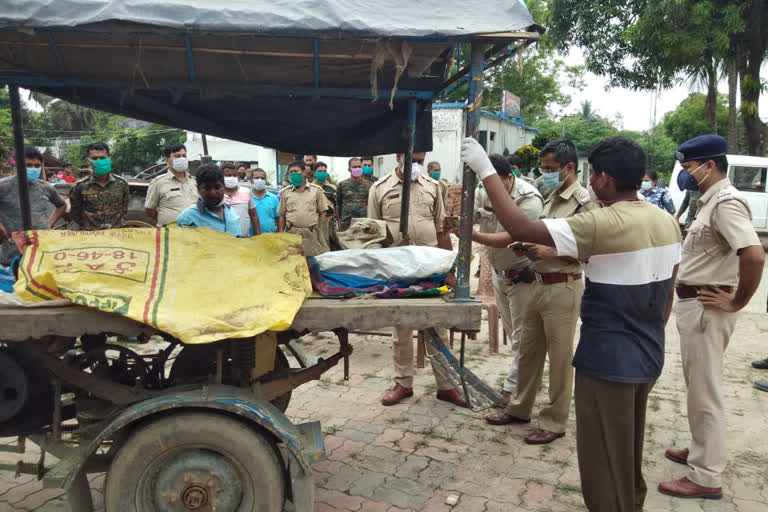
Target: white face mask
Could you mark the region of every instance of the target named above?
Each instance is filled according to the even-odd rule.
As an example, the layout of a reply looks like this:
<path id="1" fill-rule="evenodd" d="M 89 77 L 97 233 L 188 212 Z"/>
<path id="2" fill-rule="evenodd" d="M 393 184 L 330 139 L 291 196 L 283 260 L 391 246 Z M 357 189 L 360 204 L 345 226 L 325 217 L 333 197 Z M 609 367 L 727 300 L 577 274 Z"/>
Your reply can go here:
<path id="1" fill-rule="evenodd" d="M 415 182 L 418 178 L 423 172 L 423 166 L 417 162 L 413 162 L 412 164 L 411 173 L 411 180 Z"/>
<path id="2" fill-rule="evenodd" d="M 266 189 L 266 181 L 263 179 L 259 178 L 255 178 L 253 181 L 253 186 L 254 190 L 261 191 Z"/>
<path id="3" fill-rule="evenodd" d="M 180 172 L 184 172 L 188 170 L 188 159 L 185 157 L 172 158 L 172 164 L 173 170 Z"/>
<path id="4" fill-rule="evenodd" d="M 225 188 L 231 189 L 236 188 L 237 188 L 238 184 L 238 178 L 234 176 L 225 176 L 224 179 Z"/>

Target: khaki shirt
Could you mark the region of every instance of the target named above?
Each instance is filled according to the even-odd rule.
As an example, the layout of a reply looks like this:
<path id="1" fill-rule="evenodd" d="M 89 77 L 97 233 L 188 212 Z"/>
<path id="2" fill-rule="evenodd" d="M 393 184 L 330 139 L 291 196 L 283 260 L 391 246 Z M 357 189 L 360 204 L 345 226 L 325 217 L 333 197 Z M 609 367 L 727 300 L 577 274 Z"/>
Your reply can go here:
<path id="1" fill-rule="evenodd" d="M 318 224 L 320 213 L 326 212 L 327 206 L 326 200 L 323 189 L 313 184 L 307 184 L 302 193 L 293 186 L 286 187 L 282 192 L 278 209 L 278 213 L 285 218 L 287 227 L 309 228 Z"/>
<path id="2" fill-rule="evenodd" d="M 576 181 L 562 191 L 554 191 L 548 197 L 544 206 L 542 217 L 546 219 L 566 218 L 581 212 L 585 212 L 599 208 L 598 204 L 591 199 L 589 191 Z M 569 263 L 559 259 L 538 260 L 532 265 L 532 269 L 540 273 L 572 273 L 577 274 L 582 272 L 582 265 L 578 263 Z"/>
<path id="3" fill-rule="evenodd" d="M 145 208 L 156 210 L 158 215 L 157 225 L 162 226 L 176 221 L 179 214 L 188 207 L 195 204 L 198 198 L 198 193 L 196 179 L 187 173 L 186 178 L 182 181 L 177 178 L 173 172 L 169 171 L 166 174 L 156 177 L 150 184 L 145 201 Z"/>
<path id="4" fill-rule="evenodd" d="M 697 216 L 691 225 L 683 242 L 682 256 L 678 276 L 678 283 L 696 286 L 710 285 L 737 286 L 739 279 L 739 260 L 737 251 L 747 247 L 761 245 L 751 221 L 752 217 L 748 203 L 728 179 L 723 179 L 706 191 L 697 202 Z"/>
<path id="5" fill-rule="evenodd" d="M 443 230 L 444 206 L 438 183 L 430 178 L 421 175 L 411 183 L 410 196 L 408 232 L 411 245 L 417 245 L 437 247 L 437 234 Z M 371 187 L 369 195 L 367 213 L 368 218 L 385 221 L 389 231 L 393 238 L 393 244 L 399 243 L 402 239 L 400 231 L 400 219 L 403 183 L 394 171 L 380 179 Z"/>
<path id="6" fill-rule="evenodd" d="M 510 191 L 510 196 L 525 215 L 532 220 L 537 220 L 542 216 L 544 199 L 534 186 L 519 178 L 515 178 L 514 188 Z M 500 248 L 486 247 L 489 261 L 495 271 L 499 272 L 522 269 L 530 266 L 530 260 L 525 256 L 517 256 L 513 250 L 508 248 Z M 490 233 L 506 232 L 504 228 L 495 216 L 491 203 L 484 188 L 476 190 L 476 205 L 478 221 L 483 232 Z"/>

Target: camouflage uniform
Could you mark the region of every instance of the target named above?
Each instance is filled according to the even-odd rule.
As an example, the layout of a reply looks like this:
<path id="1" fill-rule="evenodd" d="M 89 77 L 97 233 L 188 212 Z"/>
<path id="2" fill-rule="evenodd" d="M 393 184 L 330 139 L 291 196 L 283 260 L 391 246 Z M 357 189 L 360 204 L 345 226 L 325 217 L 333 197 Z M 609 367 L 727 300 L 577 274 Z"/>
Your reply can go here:
<path id="1" fill-rule="evenodd" d="M 97 183 L 93 177 L 86 178 L 77 182 L 71 191 L 69 196 L 71 209 L 70 214 L 71 218 L 80 225 L 80 229 L 89 231 L 120 228 L 128 211 L 129 195 L 129 187 L 127 181 L 120 176 L 110 173 L 107 183 L 103 186 Z"/>
<path id="2" fill-rule="evenodd" d="M 671 197 L 669 193 L 666 189 L 657 186 L 646 192 L 641 190 L 642 196 L 649 202 L 673 215 L 677 212 L 676 211 Z"/>
<path id="3" fill-rule="evenodd" d="M 337 202 L 338 211 L 340 216 L 340 230 L 343 231 L 349 228 L 352 218 L 365 218 L 367 214 L 368 195 L 373 183 L 364 177 L 359 180 L 347 179 L 341 182 L 338 187 Z"/>

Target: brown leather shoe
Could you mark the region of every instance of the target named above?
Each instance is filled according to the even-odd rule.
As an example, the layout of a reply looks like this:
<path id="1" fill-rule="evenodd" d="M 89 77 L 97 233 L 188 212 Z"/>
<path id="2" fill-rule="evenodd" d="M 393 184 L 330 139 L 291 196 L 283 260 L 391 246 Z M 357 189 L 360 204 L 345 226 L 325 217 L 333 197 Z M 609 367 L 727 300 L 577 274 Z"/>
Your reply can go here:
<path id="1" fill-rule="evenodd" d="M 395 405 L 404 399 L 413 396 L 413 389 L 404 387 L 397 383 L 392 390 L 386 392 L 383 396 L 381 400 L 382 405 L 387 406 Z"/>
<path id="2" fill-rule="evenodd" d="M 693 498 L 722 499 L 722 487 L 712 488 L 704 487 L 697 484 L 686 477 L 679 479 L 660 483 L 658 488 L 661 493 L 680 498 Z"/>
<path id="3" fill-rule="evenodd" d="M 510 415 L 505 412 L 501 412 L 495 414 L 486 416 L 485 419 L 489 424 L 496 425 L 519 424 L 525 424 L 530 423 L 530 419 L 525 419 L 517 417 Z"/>
<path id="4" fill-rule="evenodd" d="M 687 465 L 687 460 L 689 453 L 689 448 L 680 448 L 672 447 L 667 449 L 665 453 L 665 457 L 672 461 L 680 464 Z"/>
<path id="5" fill-rule="evenodd" d="M 534 445 L 539 444 L 548 444 L 559 438 L 565 437 L 565 432 L 557 433 L 540 429 L 537 429 L 526 436 L 524 440 L 526 444 L 530 444 Z"/>
<path id="6" fill-rule="evenodd" d="M 436 397 L 437 399 L 449 402 L 461 407 L 467 408 L 468 405 L 465 399 L 454 389 L 447 390 L 438 390 Z"/>

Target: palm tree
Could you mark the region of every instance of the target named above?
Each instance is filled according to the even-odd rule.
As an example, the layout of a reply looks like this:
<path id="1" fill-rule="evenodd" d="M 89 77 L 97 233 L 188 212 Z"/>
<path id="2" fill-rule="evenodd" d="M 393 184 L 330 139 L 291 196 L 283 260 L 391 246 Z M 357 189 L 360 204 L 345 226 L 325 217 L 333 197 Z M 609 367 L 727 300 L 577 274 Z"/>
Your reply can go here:
<path id="1" fill-rule="evenodd" d="M 33 100 L 39 104 L 44 111 L 46 111 L 48 106 L 55 100 L 55 98 L 46 94 L 33 91 L 30 91 L 28 99 Z"/>
<path id="2" fill-rule="evenodd" d="M 591 100 L 586 100 L 581 103 L 580 111 L 575 116 L 586 121 L 593 121 L 597 119 L 597 112 L 593 108 Z"/>
<path id="3" fill-rule="evenodd" d="M 57 100 L 50 104 L 47 111 L 53 124 L 55 129 L 68 131 L 81 132 L 86 130 L 92 125 L 95 120 L 96 114 L 95 110 L 61 100 Z"/>
<path id="4" fill-rule="evenodd" d="M 694 89 L 700 86 L 706 87 L 706 107 L 708 119 L 712 133 L 717 135 L 717 118 L 716 114 L 717 108 L 718 91 L 717 86 L 719 75 L 718 71 L 720 67 L 721 60 L 710 55 L 703 55 L 699 61 L 688 67 L 688 77 L 691 89 Z"/>

